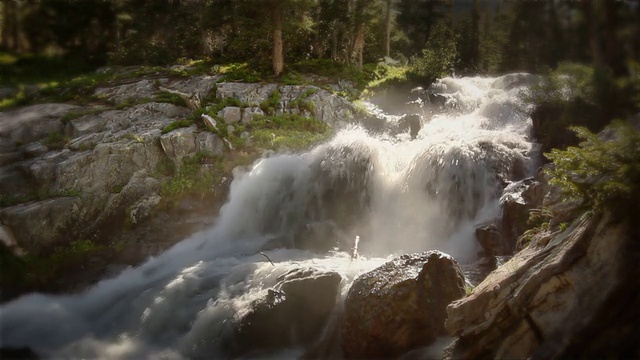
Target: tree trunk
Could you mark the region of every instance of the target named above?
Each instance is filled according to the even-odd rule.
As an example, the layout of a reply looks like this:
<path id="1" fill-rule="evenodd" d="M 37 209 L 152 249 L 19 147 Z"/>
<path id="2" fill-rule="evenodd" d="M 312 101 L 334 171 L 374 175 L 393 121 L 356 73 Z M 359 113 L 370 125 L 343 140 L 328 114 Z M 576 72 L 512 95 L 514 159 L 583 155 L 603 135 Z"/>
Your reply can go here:
<path id="1" fill-rule="evenodd" d="M 385 39 L 385 55 L 386 57 L 390 57 L 390 53 L 391 33 L 392 23 L 391 19 L 392 19 L 391 15 L 392 7 L 392 0 L 387 0 L 386 7 L 386 15 L 385 22 L 386 26 Z"/>
<path id="2" fill-rule="evenodd" d="M 582 0 L 582 6 L 583 12 L 588 30 L 589 42 L 589 46 L 591 51 L 592 57 L 593 62 L 596 67 L 600 67 L 604 66 L 604 61 L 602 51 L 600 45 L 597 27 L 596 20 L 593 8 L 593 3 L 589 0 Z"/>
<path id="3" fill-rule="evenodd" d="M 271 4 L 272 16 L 273 38 L 273 70 L 275 75 L 278 76 L 282 73 L 284 64 L 283 57 L 283 50 L 282 27 L 282 17 L 280 5 L 280 0 L 272 0 Z"/>
<path id="4" fill-rule="evenodd" d="M 359 24 L 355 37 L 354 48 L 357 58 L 357 69 L 362 70 L 363 64 L 363 60 L 364 38 L 364 24 Z"/>

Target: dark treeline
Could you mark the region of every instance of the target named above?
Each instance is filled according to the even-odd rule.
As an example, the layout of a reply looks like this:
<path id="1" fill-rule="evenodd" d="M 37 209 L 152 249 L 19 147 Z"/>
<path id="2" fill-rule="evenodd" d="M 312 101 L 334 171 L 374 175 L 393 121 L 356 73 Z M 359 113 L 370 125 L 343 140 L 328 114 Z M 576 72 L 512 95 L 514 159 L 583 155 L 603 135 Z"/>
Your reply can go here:
<path id="1" fill-rule="evenodd" d="M 561 61 L 589 63 L 608 68 L 620 75 L 629 71 L 628 61 L 640 59 L 640 5 L 635 1 L 566 1 L 550 0 L 526 1 L 469 0 L 172 0 L 1 0 L 0 50 L 16 54 L 58 55 L 84 59 L 94 65 L 113 64 L 174 64 L 178 59 L 207 57 L 231 61 L 246 61 L 271 66 L 278 75 L 286 64 L 309 59 L 328 59 L 361 67 L 363 63 L 376 62 L 386 56 L 403 61 L 432 57 L 451 59 L 447 66 L 459 74 L 496 73 L 511 71 L 541 71 L 555 67 Z"/>

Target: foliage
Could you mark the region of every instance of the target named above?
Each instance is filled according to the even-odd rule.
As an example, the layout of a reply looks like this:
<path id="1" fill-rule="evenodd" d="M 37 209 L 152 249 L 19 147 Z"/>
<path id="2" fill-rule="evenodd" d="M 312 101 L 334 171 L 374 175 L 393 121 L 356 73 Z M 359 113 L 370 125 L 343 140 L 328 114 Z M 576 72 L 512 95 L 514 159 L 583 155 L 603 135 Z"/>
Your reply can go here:
<path id="1" fill-rule="evenodd" d="M 280 104 L 281 94 L 279 90 L 275 89 L 269 96 L 266 100 L 260 103 L 260 107 L 263 112 L 267 114 L 271 115 L 275 114 L 276 110 L 279 108 Z"/>
<path id="2" fill-rule="evenodd" d="M 610 70 L 572 63 L 561 63 L 556 70 L 549 72 L 538 84 L 534 84 L 527 93 L 522 94 L 524 101 L 536 107 L 532 115 L 533 120 L 538 122 L 536 131 L 538 139 L 543 145 L 545 149 L 577 144 L 577 138 L 565 129 L 571 126 L 583 126 L 594 132 L 600 131 L 615 118 L 626 118 L 640 110 L 640 100 L 637 95 L 640 91 L 640 77 L 614 77 Z"/>
<path id="3" fill-rule="evenodd" d="M 632 204 L 637 205 L 640 200 L 640 132 L 627 123 L 616 122 L 607 129 L 609 140 L 602 139 L 584 128 L 576 127 L 572 128 L 582 141 L 579 147 L 570 147 L 565 150 L 554 149 L 546 155 L 556 165 L 547 172 L 552 178 L 550 183 L 559 186 L 565 196 L 569 199 L 580 199 L 584 207 L 591 208 L 597 211 L 607 208 L 622 208 L 626 205 Z"/>
<path id="4" fill-rule="evenodd" d="M 279 116 L 264 116 L 256 115 L 251 125 L 252 131 L 251 139 L 253 146 L 262 149 L 278 150 L 283 148 L 287 148 L 293 150 L 304 150 L 315 144 L 327 139 L 330 134 L 330 129 L 327 124 L 314 118 L 297 115 L 288 114 L 284 114 Z"/>
<path id="5" fill-rule="evenodd" d="M 165 203 L 175 202 L 188 196 L 201 195 L 212 192 L 215 185 L 219 183 L 222 176 L 223 158 L 204 153 L 198 153 L 191 157 L 183 159 L 183 165 L 176 170 L 174 172 L 170 179 L 162 184 L 161 194 Z"/>
<path id="6" fill-rule="evenodd" d="M 181 120 L 173 121 L 173 122 L 166 126 L 162 129 L 161 133 L 164 134 L 168 133 L 178 128 L 187 127 L 191 126 L 194 122 L 193 120 L 187 119 L 183 119 Z"/>
<path id="7" fill-rule="evenodd" d="M 165 103 L 169 103 L 177 106 L 188 107 L 187 103 L 185 99 L 179 95 L 171 92 L 166 91 L 162 91 L 155 96 L 154 95 L 153 101 L 158 102 Z"/>
<path id="8" fill-rule="evenodd" d="M 408 77 L 415 80 L 426 84 L 430 84 L 436 79 L 451 74 L 453 70 L 458 54 L 457 54 L 455 38 L 453 32 L 445 26 L 437 26 L 432 37 L 427 46 L 422 51 L 422 56 L 414 59 L 413 63 L 407 74 Z"/>

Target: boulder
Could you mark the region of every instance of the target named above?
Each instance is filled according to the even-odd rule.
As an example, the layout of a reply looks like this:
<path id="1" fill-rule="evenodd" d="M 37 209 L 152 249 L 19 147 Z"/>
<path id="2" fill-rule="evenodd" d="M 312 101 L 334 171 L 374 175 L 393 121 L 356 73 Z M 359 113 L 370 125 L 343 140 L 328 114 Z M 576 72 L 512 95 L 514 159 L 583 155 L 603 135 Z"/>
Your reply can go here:
<path id="1" fill-rule="evenodd" d="M 495 256 L 510 255 L 513 249 L 504 239 L 497 219 L 487 223 L 483 224 L 475 228 L 475 234 L 476 238 L 483 250 L 483 255 L 491 257 Z"/>
<path id="2" fill-rule="evenodd" d="M 356 279 L 349 291 L 345 304 L 344 314 L 341 325 L 342 348 L 346 358 L 385 358 L 396 357 L 416 348 L 427 346 L 438 337 L 446 334 L 444 328 L 447 305 L 465 295 L 464 278 L 460 269 L 453 258 L 437 250 L 421 253 L 401 256 Z"/>
<path id="3" fill-rule="evenodd" d="M 449 333 L 457 338 L 446 352 L 446 358 L 465 359 L 492 358 L 529 358 L 540 359 L 563 358 L 637 358 L 640 352 L 637 335 L 640 330 L 640 288 L 637 284 L 640 274 L 636 258 L 640 251 L 640 244 L 637 240 L 637 228 L 630 217 L 623 219 L 606 213 L 602 215 L 584 215 L 563 231 L 559 231 L 543 241 L 534 242 L 492 273 L 465 298 L 448 306 L 446 327 Z"/>
<path id="4" fill-rule="evenodd" d="M 242 110 L 240 107 L 228 106 L 219 111 L 217 115 L 221 117 L 224 121 L 225 123 L 229 124 L 233 124 L 238 122 L 241 121 L 242 117 Z"/>
<path id="5" fill-rule="evenodd" d="M 232 342 L 229 348 L 229 353 L 236 356 L 258 350 L 310 344 L 319 337 L 334 307 L 339 290 L 341 278 L 338 273 L 310 268 L 291 270 L 280 276 L 274 288 L 270 289 L 265 297 L 256 301 L 251 305 L 251 309 L 239 320 Z"/>

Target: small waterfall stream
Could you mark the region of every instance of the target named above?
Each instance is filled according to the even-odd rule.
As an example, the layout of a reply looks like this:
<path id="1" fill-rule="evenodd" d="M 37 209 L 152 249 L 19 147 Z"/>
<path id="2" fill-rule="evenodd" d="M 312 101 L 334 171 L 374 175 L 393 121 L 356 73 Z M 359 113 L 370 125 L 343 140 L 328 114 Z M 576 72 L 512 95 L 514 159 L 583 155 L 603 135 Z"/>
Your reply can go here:
<path id="1" fill-rule="evenodd" d="M 249 304 L 265 295 L 281 275 L 292 269 L 307 266 L 339 272 L 342 277 L 340 303 L 354 279 L 399 254 L 435 249 L 447 252 L 463 263 L 475 260 L 478 249 L 474 236 L 474 226 L 499 214 L 499 197 L 505 184 L 532 174 L 535 166 L 536 148 L 529 138 L 530 120 L 518 100 L 518 93 L 526 88 L 526 74 L 514 74 L 496 78 L 444 78 L 430 89 L 443 99 L 444 111 L 428 117 L 414 140 L 406 132 L 373 134 L 358 126 L 342 129 L 330 141 L 302 154 L 275 155 L 258 160 L 248 171 L 235 173 L 228 200 L 214 226 L 185 240 L 139 267 L 127 269 L 115 278 L 106 279 L 81 294 L 61 296 L 30 294 L 0 307 L 0 346 L 28 346 L 44 356 L 53 358 L 168 359 L 224 357 L 219 341 L 230 334 L 231 324 L 248 311 Z M 356 235 L 360 237 L 359 258 L 352 261 L 349 251 Z M 302 349 L 283 349 L 276 357 L 297 357 Z M 390 125 L 397 124 L 399 117 L 388 117 Z M 274 263 L 267 261 L 260 251 L 264 251 Z"/>

